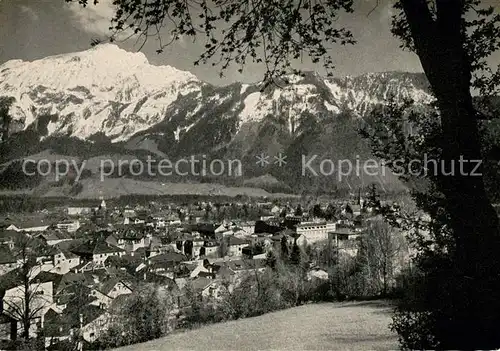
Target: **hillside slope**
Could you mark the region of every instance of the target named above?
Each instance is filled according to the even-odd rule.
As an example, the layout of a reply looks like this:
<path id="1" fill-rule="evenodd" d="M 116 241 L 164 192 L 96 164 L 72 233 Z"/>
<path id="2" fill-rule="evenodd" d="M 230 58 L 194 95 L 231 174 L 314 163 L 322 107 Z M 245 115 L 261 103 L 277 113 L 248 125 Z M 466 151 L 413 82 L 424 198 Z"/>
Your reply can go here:
<path id="1" fill-rule="evenodd" d="M 379 301 L 365 302 L 331 303 L 306 305 L 261 316 L 213 325 L 190 331 L 173 335 L 146 343 L 116 349 L 121 351 L 206 350 L 382 350 L 397 349 L 398 345 L 395 335 L 388 329 L 391 307 L 387 303 Z"/>

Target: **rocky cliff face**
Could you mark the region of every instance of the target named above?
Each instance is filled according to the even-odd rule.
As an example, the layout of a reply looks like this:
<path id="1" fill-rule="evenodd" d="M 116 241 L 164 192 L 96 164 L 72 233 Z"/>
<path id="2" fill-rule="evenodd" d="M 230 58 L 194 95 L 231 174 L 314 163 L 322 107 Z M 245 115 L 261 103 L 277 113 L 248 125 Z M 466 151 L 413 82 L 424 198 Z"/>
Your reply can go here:
<path id="1" fill-rule="evenodd" d="M 302 181 L 296 173 L 296 163 L 277 170 L 255 167 L 255 155 L 265 153 L 273 156 L 280 152 L 286 154 L 289 160 L 299 161 L 301 155 L 315 155 L 332 158 L 370 157 L 370 151 L 358 135 L 357 129 L 370 110 L 377 104 L 383 104 L 391 97 L 400 100 L 408 98 L 423 104 L 433 101 L 423 74 L 395 72 L 372 73 L 356 77 L 326 78 L 309 71 L 303 77 L 293 76 L 287 77 L 290 83 L 260 91 L 258 86 L 238 83 L 222 87 L 216 87 L 201 81 L 191 73 L 178 70 L 172 67 L 150 65 L 143 53 L 130 53 L 110 44 L 103 44 L 83 52 L 54 56 L 31 62 L 13 60 L 0 66 L 0 96 L 10 96 L 16 99 L 10 110 L 18 132 L 11 138 L 29 141 L 30 147 L 16 155 L 24 155 L 42 150 L 50 139 L 52 149 L 57 144 L 56 139 L 63 138 L 79 145 L 95 144 L 96 140 L 107 140 L 108 149 L 94 148 L 93 154 L 116 152 L 132 153 L 142 150 L 163 157 L 177 157 L 198 154 L 238 158 L 248 162 L 248 177 L 269 173 L 286 183 Z M 66 147 L 65 151 L 78 154 L 83 147 Z M 31 133 L 29 139 L 18 138 L 27 132 Z M 16 148 L 28 143 L 19 141 Z"/>

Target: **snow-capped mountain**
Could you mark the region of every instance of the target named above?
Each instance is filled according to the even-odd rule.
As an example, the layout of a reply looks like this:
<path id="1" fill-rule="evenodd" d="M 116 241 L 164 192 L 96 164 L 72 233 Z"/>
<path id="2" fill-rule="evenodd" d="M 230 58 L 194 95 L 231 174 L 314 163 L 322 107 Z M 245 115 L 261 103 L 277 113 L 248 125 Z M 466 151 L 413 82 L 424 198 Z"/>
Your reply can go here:
<path id="1" fill-rule="evenodd" d="M 220 157 L 235 157 L 247 161 L 249 177 L 270 173 L 278 179 L 291 185 L 304 182 L 291 163 L 281 170 L 255 169 L 255 155 L 263 152 L 273 156 L 282 151 L 291 159 L 300 160 L 300 155 L 313 154 L 333 158 L 370 157 L 370 150 L 357 133 L 358 126 L 375 105 L 386 103 L 391 96 L 398 100 L 409 98 L 423 104 L 433 101 L 424 74 L 396 72 L 372 73 L 356 77 L 326 78 L 309 71 L 302 76 L 288 76 L 287 81 L 260 91 L 259 85 L 236 83 L 221 87 L 205 83 L 192 74 L 167 66 L 150 65 L 143 53 L 131 53 L 110 44 L 103 44 L 86 51 L 49 57 L 31 62 L 12 60 L 0 66 L 0 96 L 14 97 L 15 101 L 10 110 L 17 124 L 14 129 L 23 130 L 10 138 L 13 145 L 7 148 L 8 158 L 14 159 L 24 155 L 35 154 L 49 148 L 63 155 L 73 154 L 87 158 L 112 153 L 148 153 L 172 158 L 197 154 L 216 155 Z M 106 149 L 94 143 L 106 139 Z"/>
<path id="2" fill-rule="evenodd" d="M 287 114 L 288 129 L 292 132 L 299 126 L 301 113 L 305 111 L 315 114 L 327 111 L 337 114 L 342 110 L 349 109 L 363 116 L 374 104 L 383 103 L 391 94 L 398 98 L 411 97 L 418 102 L 427 102 L 431 100 L 423 75 L 402 73 L 377 73 L 339 79 L 325 79 L 311 72 L 305 77 L 291 77 L 291 84 L 260 93 L 256 86 L 244 84 L 232 87 L 233 91 L 212 87 L 207 91 L 201 90 L 208 85 L 190 73 L 167 66 L 156 66 L 149 64 L 144 54 L 128 52 L 112 44 L 102 44 L 86 51 L 49 57 L 31 62 L 12 60 L 0 66 L 0 94 L 14 97 L 16 101 L 11 110 L 15 120 L 21 122 L 24 129 L 35 123 L 42 114 L 52 116 L 46 127 L 48 135 L 56 134 L 71 135 L 85 140 L 97 132 L 102 132 L 114 141 L 125 141 L 135 134 L 166 120 L 175 119 L 176 111 L 185 110 L 187 124 L 179 125 L 170 136 L 179 142 L 181 132 L 189 130 L 197 121 L 191 118 L 204 108 L 207 103 L 213 102 L 219 106 L 224 105 L 229 98 L 234 100 L 227 112 L 237 111 L 238 127 L 247 122 L 258 122 L 270 114 Z M 197 104 L 190 99 L 191 110 L 181 107 L 171 108 L 176 102 L 181 103 L 183 96 L 196 94 Z"/>
<path id="3" fill-rule="evenodd" d="M 100 131 L 116 140 L 123 140 L 137 132 L 161 121 L 164 117 L 166 109 L 179 95 L 200 90 L 203 83 L 192 74 L 167 66 L 151 66 L 144 54 L 128 52 L 110 44 L 103 44 L 83 52 L 53 56 L 31 62 L 12 60 L 0 66 L 0 94 L 16 97 L 16 102 L 11 110 L 15 120 L 22 122 L 25 128 L 36 122 L 41 115 L 51 115 L 55 117 L 47 124 L 48 134 L 69 134 L 84 139 Z"/>

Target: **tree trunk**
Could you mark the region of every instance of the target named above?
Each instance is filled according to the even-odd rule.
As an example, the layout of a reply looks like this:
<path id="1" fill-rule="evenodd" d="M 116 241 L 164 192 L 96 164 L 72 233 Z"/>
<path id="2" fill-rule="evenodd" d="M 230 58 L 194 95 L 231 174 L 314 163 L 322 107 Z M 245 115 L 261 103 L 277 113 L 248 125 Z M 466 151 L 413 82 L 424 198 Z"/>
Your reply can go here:
<path id="1" fill-rule="evenodd" d="M 29 331 L 31 323 L 30 312 L 30 296 L 29 285 L 28 276 L 25 277 L 24 290 L 24 303 L 23 326 L 24 330 L 23 331 L 23 339 L 28 340 L 30 336 Z"/>
<path id="2" fill-rule="evenodd" d="M 481 149 L 476 114 L 473 106 L 471 92 L 471 63 L 464 49 L 465 38 L 462 29 L 462 12 L 463 0 L 437 0 L 439 19 L 431 24 L 421 23 L 431 27 L 421 27 L 411 32 L 420 32 L 414 35 L 418 54 L 437 101 L 440 112 L 443 137 L 443 153 L 437 183 L 439 189 L 446 197 L 452 227 L 457 240 L 457 254 L 472 268 L 471 260 L 478 254 L 484 259 L 486 254 L 491 260 L 492 249 L 498 246 L 498 217 L 486 193 L 482 176 L 483 172 Z M 409 10 L 407 14 L 410 23 L 417 22 L 426 17 L 421 12 L 413 13 Z M 414 4 L 421 1 L 405 0 Z M 453 168 L 453 175 L 446 174 Z M 469 161 L 464 163 L 460 166 L 461 160 Z M 488 250 L 483 253 L 479 248 Z M 488 245 L 482 245 L 486 240 Z"/>
<path id="3" fill-rule="evenodd" d="M 464 47 L 466 38 L 463 28 L 463 18 L 464 0 L 436 0 L 437 13 L 434 19 L 430 13 L 425 0 L 401 0 L 410 28 L 416 51 L 435 95 L 440 113 L 443 137 L 441 162 L 436 179 L 437 189 L 445 195 L 445 205 L 456 246 L 454 254 L 454 268 L 457 279 L 452 287 L 444 288 L 454 291 L 446 291 L 456 311 L 451 312 L 456 319 L 448 321 L 443 327 L 452 330 L 455 337 L 455 346 L 466 349 L 469 339 L 473 348 L 481 347 L 478 342 L 488 345 L 488 339 L 494 340 L 495 326 L 498 322 L 499 292 L 497 280 L 500 272 L 500 265 L 497 258 L 500 249 L 498 217 L 486 193 L 482 176 L 483 172 L 481 146 L 477 119 L 471 96 L 471 61 Z"/>

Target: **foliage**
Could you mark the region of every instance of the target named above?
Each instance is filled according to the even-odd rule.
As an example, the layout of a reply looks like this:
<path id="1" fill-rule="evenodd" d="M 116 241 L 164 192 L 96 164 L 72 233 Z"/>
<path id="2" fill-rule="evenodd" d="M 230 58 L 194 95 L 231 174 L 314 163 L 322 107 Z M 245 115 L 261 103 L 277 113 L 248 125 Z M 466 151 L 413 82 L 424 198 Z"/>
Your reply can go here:
<path id="1" fill-rule="evenodd" d="M 433 341 L 424 348 L 433 348 L 438 342 L 442 345 L 449 343 L 458 347 L 459 342 L 450 340 L 452 336 L 451 318 L 463 318 L 456 304 L 462 299 L 485 299 L 480 291 L 463 281 L 463 274 L 453 262 L 457 262 L 456 249 L 456 237 L 451 229 L 450 214 L 447 210 L 447 198 L 440 190 L 439 171 L 436 170 L 442 159 L 443 140 L 441 127 L 439 123 L 439 112 L 431 106 L 425 110 L 417 110 L 410 101 L 398 106 L 391 100 L 388 106 L 375 110 L 372 115 L 372 123 L 362 132 L 371 143 L 376 155 L 386 160 L 387 165 L 398 172 L 407 183 L 412 184 L 412 195 L 421 212 L 409 213 L 397 208 L 379 207 L 379 209 L 392 224 L 408 232 L 410 242 L 417 252 L 416 261 L 417 268 L 426 273 L 424 281 L 422 276 L 414 277 L 420 286 L 419 295 L 410 298 L 406 296 L 394 317 L 393 329 L 399 333 L 403 344 L 410 348 L 421 348 L 423 341 Z M 435 160 L 435 164 L 412 163 L 411 160 Z M 429 320 L 448 327 L 437 329 L 429 325 Z M 447 285 L 447 293 L 445 298 L 438 291 Z M 420 336 L 415 335 L 415 325 L 421 325 Z M 490 287 L 489 277 L 480 283 Z M 412 126 L 414 133 L 408 133 L 408 125 Z M 462 287 L 469 286 L 467 293 Z M 429 219 L 424 220 L 424 214 L 428 215 Z"/>
<path id="2" fill-rule="evenodd" d="M 303 214 L 303 210 L 300 204 L 299 203 L 295 210 L 294 215 L 297 216 L 302 216 Z"/>
<path id="3" fill-rule="evenodd" d="M 315 204 L 312 208 L 312 209 L 311 213 L 313 217 L 318 218 L 323 218 L 325 215 L 322 209 L 320 204 Z"/>
<path id="4" fill-rule="evenodd" d="M 172 310 L 172 304 L 171 297 L 154 285 L 145 285 L 126 298 L 123 304 L 115 307 L 111 313 L 110 326 L 105 335 L 99 339 L 99 344 L 106 347 L 116 347 L 138 343 L 158 338 L 167 334 L 173 328 L 170 324 L 170 314 Z"/>
<path id="5" fill-rule="evenodd" d="M 152 36 L 156 37 L 159 43 L 158 52 L 162 52 L 167 45 L 183 36 L 194 37 L 202 33 L 206 37 L 205 51 L 194 64 L 205 63 L 220 55 L 221 75 L 231 62 L 238 63 L 241 72 L 245 64 L 250 60 L 257 63 L 263 63 L 267 67 L 264 81 L 270 83 L 287 73 L 299 71 L 292 68 L 292 61 L 301 58 L 305 52 L 315 64 L 321 62 L 329 69 L 333 68 L 333 61 L 327 50 L 329 45 L 336 44 L 346 45 L 355 43 L 351 32 L 345 28 L 339 27 L 335 20 L 340 12 L 352 12 L 353 0 L 329 0 L 325 2 L 309 0 L 295 1 L 291 0 L 281 1 L 232 2 L 224 1 L 168 1 L 156 0 L 143 3 L 131 0 L 118 0 L 113 2 L 118 11 L 112 21 L 113 34 L 109 40 L 118 40 L 120 35 L 136 35 L 145 41 Z M 167 25 L 171 26 L 170 39 L 166 41 L 162 38 L 161 29 Z M 264 59 L 259 56 L 262 49 L 266 52 Z M 78 0 L 82 5 L 87 5 L 88 0 Z"/>
<path id="6" fill-rule="evenodd" d="M 332 221 L 340 219 L 340 213 L 339 208 L 335 206 L 336 205 L 330 203 L 327 207 L 324 214 L 325 219 L 329 221 Z"/>
<path id="7" fill-rule="evenodd" d="M 286 235 L 283 235 L 280 242 L 280 249 L 281 247 L 280 256 L 281 258 L 286 261 L 289 257 L 289 248 L 288 239 Z"/>
<path id="8" fill-rule="evenodd" d="M 405 240 L 402 234 L 384 222 L 380 221 L 370 223 L 366 234 L 361 239 L 358 254 L 359 263 L 362 265 L 366 281 L 369 282 L 368 294 L 373 296 L 378 295 L 387 296 L 391 289 L 394 288 L 396 272 L 401 268 L 403 260 L 403 255 L 407 253 Z"/>
<path id="9" fill-rule="evenodd" d="M 432 336 L 436 334 L 434 329 L 435 323 L 432 318 L 432 313 L 419 311 L 410 311 L 402 308 L 398 308 L 395 313 L 391 327 L 398 335 L 399 342 L 402 349 L 406 350 L 427 349 L 431 347 L 435 349 L 438 347 L 437 340 Z"/>

